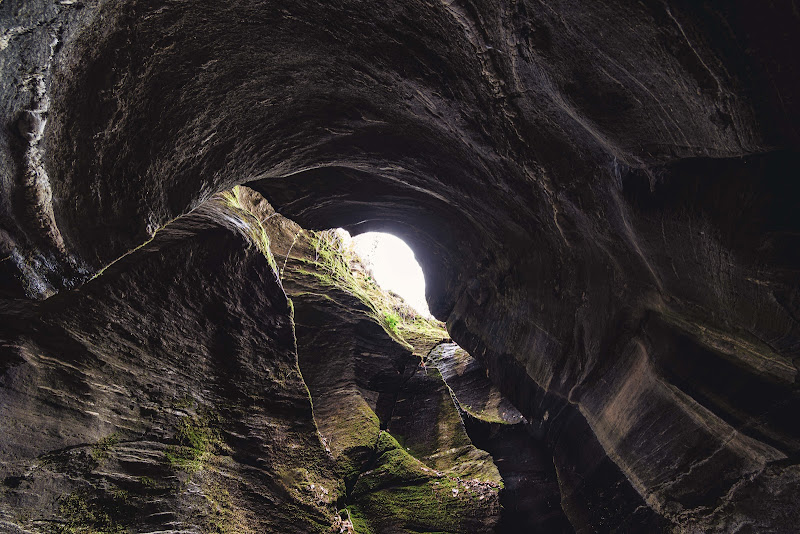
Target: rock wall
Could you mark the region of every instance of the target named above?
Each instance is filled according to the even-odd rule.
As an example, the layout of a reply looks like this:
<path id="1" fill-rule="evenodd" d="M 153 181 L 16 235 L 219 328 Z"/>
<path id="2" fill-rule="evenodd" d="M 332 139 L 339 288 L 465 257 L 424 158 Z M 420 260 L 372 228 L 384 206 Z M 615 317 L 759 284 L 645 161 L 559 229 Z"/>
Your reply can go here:
<path id="1" fill-rule="evenodd" d="M 298 369 L 291 309 L 269 259 L 231 224 L 226 229 L 224 206 L 210 204 L 170 225 L 144 246 L 115 263 L 79 289 L 57 295 L 41 303 L 26 302 L 4 312 L 0 377 L 0 480 L 0 529 L 4 532 L 146 532 L 170 530 L 188 532 L 331 532 L 338 481 L 314 423 L 311 401 Z"/>
<path id="2" fill-rule="evenodd" d="M 38 0 L 3 3 L 0 31 L 2 200 L 0 212 L 0 292 L 4 314 L 23 313 L 19 299 L 60 298 L 153 237 L 158 229 L 233 184 L 248 183 L 283 213 L 307 228 L 389 229 L 410 242 L 426 272 L 430 305 L 454 339 L 489 370 L 489 377 L 569 466 L 583 465 L 568 487 L 582 487 L 568 517 L 582 517 L 580 529 L 644 528 L 656 517 L 683 531 L 785 531 L 794 528 L 800 512 L 791 497 L 798 489 L 796 413 L 798 349 L 798 139 L 798 15 L 791 2 L 613 1 L 583 5 L 565 1 L 435 2 L 174 2 L 127 0 L 52 3 Z"/>
<path id="3" fill-rule="evenodd" d="M 58 294 L 41 303 L 22 302 L 6 312 L 0 385 L 3 432 L 0 441 L 0 530 L 11 532 L 252 532 L 489 532 L 502 517 L 499 497 L 503 483 L 491 456 L 473 446 L 451 392 L 434 366 L 427 370 L 420 359 L 438 343 L 437 337 L 412 338 L 415 347 L 385 329 L 362 300 L 320 279 L 323 268 L 313 259 L 310 232 L 299 239 L 297 225 L 277 216 L 265 227 L 246 205 L 259 197 L 243 193 L 241 204 L 235 195 L 219 196 L 161 229 L 151 241 L 107 268 L 79 289 Z M 279 268 L 269 248 L 284 259 Z"/>
<path id="4" fill-rule="evenodd" d="M 276 214 L 260 196 L 240 189 L 237 196 L 263 220 L 271 241 L 271 250 L 282 263 L 281 274 L 285 289 L 294 304 L 299 366 L 312 397 L 318 428 L 334 458 L 345 488 L 338 505 L 347 509 L 357 533 L 452 532 L 493 532 L 502 515 L 499 496 L 503 481 L 491 456 L 473 445 L 448 386 L 434 364 L 426 367 L 425 358 L 446 334 L 443 329 L 430 328 L 419 335 L 406 335 L 401 328 L 391 329 L 372 308 L 374 303 L 357 297 L 357 288 L 337 283 L 336 274 L 326 270 L 320 238 Z M 373 299 L 392 299 L 375 286 Z M 356 274 L 365 284 L 368 272 Z M 335 247 L 345 245 L 334 240 Z"/>

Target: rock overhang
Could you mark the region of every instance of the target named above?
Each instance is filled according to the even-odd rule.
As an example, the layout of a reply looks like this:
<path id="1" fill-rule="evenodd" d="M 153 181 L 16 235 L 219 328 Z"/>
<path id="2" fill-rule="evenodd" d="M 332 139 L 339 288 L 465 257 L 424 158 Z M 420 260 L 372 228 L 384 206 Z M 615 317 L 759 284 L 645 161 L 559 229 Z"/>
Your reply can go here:
<path id="1" fill-rule="evenodd" d="M 619 404 L 657 402 L 661 413 L 696 422 L 713 413 L 730 422 L 731 406 L 695 389 L 692 401 L 658 362 L 675 362 L 649 343 L 654 315 L 666 317 L 674 340 L 710 330 L 736 342 L 713 348 L 735 362 L 740 344 L 768 344 L 761 356 L 773 354 L 797 367 L 797 228 L 791 172 L 797 165 L 796 67 L 786 53 L 794 48 L 792 33 L 764 30 L 796 27 L 797 17 L 779 4 L 714 6 L 679 2 L 605 5 L 582 11 L 568 5 L 443 3 L 391 5 L 232 3 L 157 4 L 133 1 L 86 5 L 83 9 L 49 7 L 37 35 L 8 43 L 43 79 L 50 103 L 41 146 L 53 204 L 40 194 L 30 206 L 21 140 L 6 132 L 4 243 L 52 288 L 69 289 L 150 238 L 161 227 L 232 184 L 245 183 L 264 194 L 279 210 L 309 228 L 392 229 L 414 246 L 428 277 L 432 312 L 449 323 L 451 334 L 505 381 L 513 368 L 550 395 L 576 403 L 613 458 L 653 506 L 673 518 L 695 500 L 664 490 L 654 481 L 678 476 L 706 453 L 698 447 L 684 454 L 685 464 L 670 472 L 641 470 L 640 450 L 619 445 L 620 430 L 637 427 L 620 419 Z M 709 437 L 736 458 L 722 463 L 732 478 L 753 476 L 773 456 L 748 443 L 723 444 L 724 424 Z M 54 35 L 60 43 L 51 56 L 25 51 L 25 43 L 51 43 Z M 11 123 L 40 103 L 8 100 Z M 782 453 L 793 453 L 791 431 L 779 430 L 777 439 Z M 790 385 L 779 391 L 777 403 L 796 404 L 796 393 Z M 48 239 L 56 229 L 63 238 L 63 250 Z M 631 391 L 635 382 L 649 382 L 649 391 Z M 525 404 L 527 385 L 514 392 Z"/>

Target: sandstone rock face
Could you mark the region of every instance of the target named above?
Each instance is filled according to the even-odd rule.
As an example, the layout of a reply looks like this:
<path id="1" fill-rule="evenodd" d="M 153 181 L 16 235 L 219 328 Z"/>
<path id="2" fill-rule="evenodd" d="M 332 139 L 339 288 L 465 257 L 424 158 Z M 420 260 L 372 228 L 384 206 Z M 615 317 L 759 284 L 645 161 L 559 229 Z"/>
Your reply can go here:
<path id="1" fill-rule="evenodd" d="M 500 493 L 503 481 L 490 455 L 473 446 L 453 397 L 435 366 L 426 369 L 419 355 L 434 348 L 438 338 L 413 338 L 416 347 L 396 338 L 371 314 L 367 303 L 319 278 L 323 267 L 313 259 L 312 235 L 271 211 L 267 227 L 245 207 L 257 194 L 218 196 L 159 231 L 153 240 L 112 265 L 79 289 L 57 295 L 42 303 L 24 302 L 7 311 L 0 396 L 2 404 L 0 527 L 11 532 L 426 532 L 492 532 L 501 518 Z M 280 268 L 269 251 L 283 258 Z M 288 301 L 279 275 L 293 299 Z"/>
<path id="2" fill-rule="evenodd" d="M 77 290 L 56 295 L 41 303 L 25 303 L 3 318 L 0 403 L 3 430 L 0 442 L 0 531 L 24 532 L 330 532 L 338 483 L 331 460 L 318 436 L 308 393 L 298 369 L 291 312 L 276 273 L 264 255 L 235 230 L 218 225 L 226 211 L 213 203 L 169 226 L 146 245 L 122 259 Z"/>
<path id="3" fill-rule="evenodd" d="M 277 214 L 256 195 L 240 191 L 239 195 L 259 213 L 271 238 L 271 249 L 279 260 L 283 258 L 281 273 L 284 286 L 294 305 L 299 365 L 313 401 L 315 417 L 320 433 L 336 461 L 338 474 L 343 479 L 344 491 L 338 504 L 347 508 L 356 532 L 379 533 L 428 532 L 492 532 L 501 518 L 499 495 L 503 481 L 491 456 L 473 445 L 451 392 L 432 359 L 427 366 L 424 358 L 433 351 L 445 331 L 433 329 L 426 335 L 411 336 L 386 328 L 370 307 L 345 286 L 336 284 L 335 273 L 327 272 L 319 256 L 328 253 L 320 239 Z"/>
<path id="4" fill-rule="evenodd" d="M 329 2 L 100 0 L 85 2 L 31 0 L 0 5 L 0 90 L 2 94 L 0 141 L 0 292 L 7 352 L 2 369 L 29 368 L 3 377 L 12 396 L 3 409 L 41 415 L 34 392 L 77 388 L 48 386 L 73 367 L 32 379 L 35 357 L 60 339 L 86 339 L 114 314 L 93 315 L 85 297 L 111 273 L 133 277 L 133 261 L 158 243 L 156 231 L 234 184 L 248 183 L 282 213 L 309 229 L 390 230 L 410 242 L 425 270 L 431 310 L 447 324 L 449 335 L 488 371 L 488 378 L 529 423 L 522 430 L 536 438 L 521 457 L 553 458 L 563 514 L 577 531 L 672 529 L 693 532 L 785 532 L 797 528 L 800 510 L 793 497 L 800 488 L 797 373 L 800 342 L 798 158 L 798 14 L 791 2 L 613 1 L 580 5 L 568 1 Z M 51 449 L 104 440 L 104 428 L 86 433 L 77 421 L 62 438 L 34 415 L 38 427 L 23 463 Z M 216 321 L 200 304 L 205 294 L 185 296 L 183 306 L 194 307 L 199 325 Z M 151 298 L 135 323 L 153 322 L 150 312 L 179 301 Z M 117 300 L 129 306 L 152 288 L 142 282 Z M 138 361 L 179 361 L 144 348 Z M 162 269 L 148 279 L 166 284 Z"/>

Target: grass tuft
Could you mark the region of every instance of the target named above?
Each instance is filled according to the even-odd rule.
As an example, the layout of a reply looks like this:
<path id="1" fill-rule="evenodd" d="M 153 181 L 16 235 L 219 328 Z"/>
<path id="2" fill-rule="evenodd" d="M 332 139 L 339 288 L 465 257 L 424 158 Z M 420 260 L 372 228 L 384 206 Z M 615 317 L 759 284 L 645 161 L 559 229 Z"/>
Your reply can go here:
<path id="1" fill-rule="evenodd" d="M 100 465 L 109 455 L 112 450 L 119 442 L 119 436 L 115 433 L 113 433 L 103 438 L 94 445 L 91 452 L 92 458 Z"/>

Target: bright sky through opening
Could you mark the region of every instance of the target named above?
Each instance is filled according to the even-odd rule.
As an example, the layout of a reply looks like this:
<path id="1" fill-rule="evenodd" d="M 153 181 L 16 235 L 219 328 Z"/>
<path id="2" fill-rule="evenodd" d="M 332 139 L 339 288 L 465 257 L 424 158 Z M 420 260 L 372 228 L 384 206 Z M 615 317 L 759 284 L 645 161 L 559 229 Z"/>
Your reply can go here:
<path id="1" fill-rule="evenodd" d="M 369 232 L 352 237 L 352 246 L 355 251 L 362 259 L 367 267 L 371 269 L 375 280 L 379 286 L 385 290 L 392 291 L 399 295 L 420 314 L 427 317 L 431 316 L 425 297 L 425 282 L 422 270 L 415 258 L 412 250 L 403 240 L 391 234 L 375 232 Z"/>

